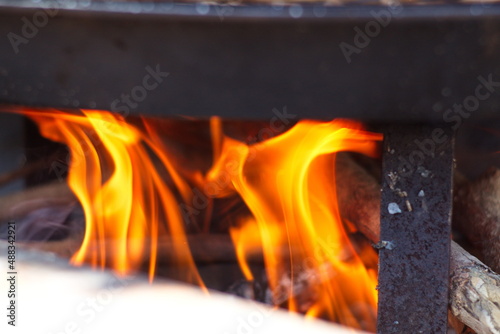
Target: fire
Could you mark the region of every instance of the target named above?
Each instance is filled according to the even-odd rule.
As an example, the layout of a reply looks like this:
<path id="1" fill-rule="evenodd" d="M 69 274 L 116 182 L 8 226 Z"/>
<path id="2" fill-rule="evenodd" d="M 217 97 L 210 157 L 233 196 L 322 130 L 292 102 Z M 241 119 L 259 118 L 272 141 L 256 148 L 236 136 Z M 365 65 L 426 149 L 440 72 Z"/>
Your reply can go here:
<path id="1" fill-rule="evenodd" d="M 259 143 L 249 145 L 224 135 L 221 120 L 214 117 L 210 122 L 213 151 L 213 166 L 205 173 L 199 171 L 188 174 L 178 170 L 174 156 L 155 131 L 152 123 L 145 119 L 141 128 L 127 123 L 121 116 L 101 111 L 83 110 L 78 114 L 70 114 L 55 110 L 22 112 L 37 122 L 43 135 L 52 140 L 64 143 L 70 148 L 72 161 L 67 181 L 84 208 L 86 219 L 85 237 L 80 249 L 71 259 L 74 264 L 88 263 L 101 268 L 110 267 L 124 275 L 141 267 L 144 257 L 149 258 L 149 279 L 155 277 L 158 236 L 167 234 L 172 237 L 177 262 L 183 280 L 205 287 L 190 252 L 179 200 L 189 203 L 194 197 L 190 182 L 200 187 L 211 185 L 211 198 L 221 198 L 238 194 L 250 210 L 252 216 L 240 217 L 240 222 L 229 229 L 242 273 L 247 280 L 255 279 L 247 258 L 252 252 L 262 253 L 273 303 L 308 316 L 326 318 L 357 328 L 374 330 L 376 302 L 376 273 L 365 266 L 351 243 L 342 223 L 337 204 L 335 184 L 335 152 L 352 151 L 375 157 L 381 135 L 364 131 L 359 123 L 342 120 L 327 122 L 301 121 L 287 132 Z M 159 169 L 169 174 L 168 183 Z M 367 253 L 377 256 L 371 248 Z"/>
<path id="2" fill-rule="evenodd" d="M 232 183 L 254 216 L 231 230 L 241 268 L 247 279 L 253 278 L 244 254 L 254 251 L 255 247 L 262 247 L 270 287 L 276 306 L 285 303 L 290 310 L 306 312 L 308 316 L 325 317 L 353 327 L 372 329 L 375 322 L 376 287 L 376 275 L 373 271 L 367 270 L 353 248 L 343 227 L 337 204 L 335 185 L 335 153 L 346 150 L 359 152 L 371 156 L 376 155 L 376 142 L 381 139 L 380 135 L 362 131 L 357 123 L 342 121 L 323 122 L 303 121 L 282 135 L 254 145 L 240 155 L 234 156 L 221 154 L 221 160 L 208 174 L 216 174 L 220 167 L 229 164 L 232 159 L 238 159 L 235 164 L 241 167 L 241 172 L 232 176 Z M 304 311 L 304 301 L 297 300 L 305 294 L 316 294 L 316 301 Z M 222 144 L 222 152 L 227 152 L 235 147 L 234 140 L 226 137 Z M 286 257 L 280 250 L 285 247 L 294 248 Z M 254 153 L 250 157 L 250 148 Z M 365 322 L 359 325 L 359 319 Z M 313 287 L 302 287 L 306 284 Z"/>
<path id="3" fill-rule="evenodd" d="M 90 110 L 82 110 L 82 114 L 68 114 L 57 110 L 45 111 L 24 111 L 24 113 L 38 123 L 42 135 L 52 140 L 66 144 L 70 150 L 72 162 L 69 166 L 68 184 L 78 198 L 84 210 L 86 221 L 86 228 L 82 246 L 70 261 L 75 264 L 89 263 L 102 268 L 109 267 L 124 275 L 141 267 L 144 256 L 149 255 L 149 276 L 151 281 L 155 275 L 156 265 L 158 235 L 167 233 L 171 235 L 173 241 L 181 279 L 204 286 L 191 255 L 184 230 L 184 221 L 171 187 L 167 184 L 155 166 L 148 150 L 153 151 L 169 172 L 175 185 L 186 197 L 189 191 L 187 184 L 173 169 L 170 159 L 160 143 L 156 142 L 156 138 L 128 124 L 121 118 L 106 112 Z M 111 175 L 104 175 L 103 170 L 112 170 Z M 163 220 L 168 221 L 168 226 L 160 225 Z"/>

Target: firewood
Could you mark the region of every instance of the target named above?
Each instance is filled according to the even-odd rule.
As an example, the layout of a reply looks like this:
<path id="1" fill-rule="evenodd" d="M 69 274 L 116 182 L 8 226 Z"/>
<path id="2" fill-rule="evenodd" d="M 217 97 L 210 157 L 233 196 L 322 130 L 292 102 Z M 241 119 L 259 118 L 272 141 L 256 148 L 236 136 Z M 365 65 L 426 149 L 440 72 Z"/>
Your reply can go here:
<path id="1" fill-rule="evenodd" d="M 480 334 L 500 333 L 500 276 L 492 271 L 485 265 L 475 258 L 453 241 L 451 247 L 450 296 L 450 308 L 453 315 L 459 320 Z M 344 217 L 352 223 L 368 238 L 374 243 L 379 242 L 380 212 L 380 192 L 377 180 L 360 168 L 356 168 L 354 161 L 346 154 L 338 154 L 337 161 L 337 166 L 344 166 L 341 168 L 337 168 L 337 176 L 338 184 L 337 193 L 341 211 Z M 355 201 L 346 207 L 342 206 L 349 201 Z M 349 171 L 345 166 L 351 166 L 355 172 Z M 371 209 L 360 211 L 355 208 L 369 208 Z M 349 186 L 341 186 L 342 182 L 347 182 Z"/>
<path id="2" fill-rule="evenodd" d="M 76 198 L 69 188 L 67 184 L 63 182 L 55 182 L 24 190 L 11 194 L 0 197 L 0 224 L 5 223 L 10 220 L 14 220 L 24 216 L 37 209 L 49 206 L 54 206 L 67 204 L 76 202 Z"/>
<path id="3" fill-rule="evenodd" d="M 21 178 L 26 177 L 41 169 L 45 168 L 49 168 L 47 161 L 53 161 L 59 154 L 53 154 L 46 158 L 38 160 L 33 162 L 27 163 L 21 167 L 0 175 L 0 186 L 2 186 L 16 180 Z"/>
<path id="4" fill-rule="evenodd" d="M 187 238 L 194 259 L 203 263 L 215 262 L 236 261 L 236 257 L 230 236 L 224 235 L 218 235 L 212 234 L 210 235 L 200 234 L 198 235 L 189 235 Z M 60 241 L 38 242 L 26 242 L 18 244 L 23 248 L 53 253 L 62 258 L 69 258 L 80 248 L 82 240 L 82 236 L 74 236 Z M 158 254 L 158 263 L 168 264 L 174 261 L 172 257 L 175 248 L 172 237 L 167 236 L 159 237 L 157 250 Z M 118 240 L 106 240 L 105 242 L 109 249 L 117 249 L 112 245 L 118 243 Z M 148 240 L 145 240 L 145 249 L 149 249 L 150 244 Z M 111 259 L 115 254 L 109 253 L 105 255 Z"/>
<path id="5" fill-rule="evenodd" d="M 500 333 L 500 276 L 494 272 L 476 258 L 468 253 L 456 243 L 452 243 L 451 250 L 451 264 L 450 307 L 453 314 L 464 323 L 473 329 L 478 333 L 486 333 L 490 334 Z"/>
<path id="6" fill-rule="evenodd" d="M 231 262 L 236 262 L 237 260 L 233 244 L 231 239 L 228 235 L 218 234 L 196 234 L 192 235 L 187 235 L 187 241 L 194 260 L 198 263 Z M 18 243 L 18 246 L 27 249 L 53 253 L 58 256 L 64 258 L 69 258 L 80 248 L 82 240 L 82 236 L 72 236 L 68 238 L 60 241 L 38 242 L 34 241 Z M 175 249 L 173 237 L 167 236 L 161 236 L 158 241 L 157 252 L 158 256 L 157 260 L 157 264 L 162 265 L 167 265 L 175 263 Z M 248 254 L 246 259 L 250 262 L 261 262 L 263 258 L 261 250 L 257 250 Z M 286 258 L 290 256 L 290 250 L 288 246 L 284 246 L 276 251 Z M 113 245 L 120 241 L 115 240 L 106 240 L 105 242 L 109 250 L 116 249 Z M 150 242 L 145 239 L 144 249 L 150 249 Z M 105 256 L 110 259 L 115 255 L 109 252 Z M 292 250 L 299 248 L 292 246 Z M 149 260 L 146 255 L 144 261 Z M 350 254 L 345 254 L 346 258 Z M 298 256 L 299 254 L 291 253 Z"/>
<path id="7" fill-rule="evenodd" d="M 348 153 L 339 153 L 336 160 L 337 198 L 341 216 L 354 223 L 361 232 L 371 241 L 378 240 L 380 225 L 380 186 L 374 176 L 369 173 L 352 159 Z"/>
<path id="8" fill-rule="evenodd" d="M 500 170 L 496 168 L 490 168 L 475 181 L 469 182 L 462 177 L 460 182 L 457 182 L 454 199 L 454 223 L 473 245 L 481 250 L 483 262 L 499 274 L 500 272 Z"/>

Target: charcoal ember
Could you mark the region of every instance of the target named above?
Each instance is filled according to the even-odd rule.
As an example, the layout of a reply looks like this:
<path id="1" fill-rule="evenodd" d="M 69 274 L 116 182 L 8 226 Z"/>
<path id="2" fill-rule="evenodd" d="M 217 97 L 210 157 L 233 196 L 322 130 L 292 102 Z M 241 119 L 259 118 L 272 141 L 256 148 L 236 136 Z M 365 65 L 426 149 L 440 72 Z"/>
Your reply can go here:
<path id="1" fill-rule="evenodd" d="M 232 284 L 232 285 L 225 291 L 229 293 L 243 298 L 261 302 L 270 305 L 274 305 L 270 296 L 270 290 L 267 284 L 267 278 L 265 277 L 265 273 L 263 273 L 260 280 L 247 280 L 245 279 L 239 280 Z"/>
<path id="2" fill-rule="evenodd" d="M 288 270 L 282 274 L 279 280 L 275 286 L 271 289 L 265 270 L 254 280 L 240 280 L 231 285 L 226 292 L 236 295 L 240 297 L 257 301 L 273 306 L 288 308 L 289 301 L 293 298 L 299 312 L 305 313 L 316 303 L 320 296 L 319 286 L 324 278 L 320 276 L 319 270 L 322 270 L 327 276 L 329 271 L 333 272 L 333 268 L 329 264 L 325 264 L 320 268 L 305 268 L 296 266 L 293 271 Z"/>
<path id="3" fill-rule="evenodd" d="M 293 298 L 295 303 L 298 307 L 298 311 L 304 313 L 312 307 L 316 303 L 319 298 L 319 285 L 322 281 L 318 269 L 312 268 L 301 268 L 299 267 L 294 269 L 293 273 L 287 272 L 282 275 L 276 287 L 269 292 L 272 300 L 272 304 L 279 306 L 286 307 L 289 301 Z"/>
<path id="4" fill-rule="evenodd" d="M 255 281 L 251 281 L 243 279 L 232 284 L 226 291 L 226 292 L 246 299 L 255 300 L 254 287 L 253 288 L 254 282 Z"/>

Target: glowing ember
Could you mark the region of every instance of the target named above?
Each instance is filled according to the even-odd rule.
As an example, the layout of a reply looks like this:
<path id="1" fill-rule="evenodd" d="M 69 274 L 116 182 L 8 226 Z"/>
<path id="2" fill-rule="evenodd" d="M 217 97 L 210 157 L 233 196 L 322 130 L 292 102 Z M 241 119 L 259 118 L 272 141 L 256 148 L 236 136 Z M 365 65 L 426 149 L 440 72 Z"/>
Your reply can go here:
<path id="1" fill-rule="evenodd" d="M 349 326 L 374 330 L 376 315 L 376 273 L 364 265 L 349 240 L 342 223 L 337 205 L 335 171 L 335 152 L 352 151 L 375 157 L 377 141 L 381 141 L 381 135 L 363 131 L 358 123 L 341 120 L 326 122 L 302 121 L 284 134 L 253 145 L 248 145 L 224 135 L 219 118 L 213 118 L 210 123 L 213 148 L 213 165 L 208 172 L 190 172 L 188 181 L 184 172 L 177 170 L 175 160 L 148 120 L 143 120 L 144 130 L 126 123 L 121 116 L 102 111 L 82 110 L 82 114 L 70 114 L 51 109 L 48 111 L 22 111 L 37 122 L 43 135 L 52 140 L 64 143 L 70 148 L 72 160 L 67 181 L 81 202 L 86 216 L 86 232 L 82 246 L 72 259 L 73 264 L 89 263 L 101 267 L 110 267 L 123 274 L 139 269 L 144 258 L 149 258 L 149 275 L 153 280 L 157 256 L 156 248 L 159 235 L 170 234 L 174 241 L 175 257 L 183 280 L 204 286 L 191 255 L 187 241 L 183 216 L 179 204 L 179 198 L 189 204 L 194 196 L 189 181 L 201 187 L 211 185 L 211 198 L 239 195 L 251 212 L 251 216 L 242 218 L 230 231 L 242 273 L 246 279 L 253 280 L 254 276 L 247 261 L 249 253 L 260 251 L 263 255 L 272 300 L 277 305 L 315 317 L 327 318 Z M 169 174 L 168 183 L 159 169 Z M 369 256 L 377 257 L 373 249 L 368 249 Z M 294 250 L 284 256 L 282 249 Z M 106 176 L 105 170 L 113 171 Z"/>

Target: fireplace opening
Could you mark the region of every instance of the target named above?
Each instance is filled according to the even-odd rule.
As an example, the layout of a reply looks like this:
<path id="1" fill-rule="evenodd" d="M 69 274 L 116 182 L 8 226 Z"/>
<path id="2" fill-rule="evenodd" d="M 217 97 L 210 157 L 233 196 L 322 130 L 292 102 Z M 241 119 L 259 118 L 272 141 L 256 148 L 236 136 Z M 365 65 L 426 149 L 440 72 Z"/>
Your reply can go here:
<path id="1" fill-rule="evenodd" d="M 1 219 L 17 219 L 18 243 L 64 256 L 72 265 L 114 270 L 119 276 L 146 274 L 151 282 L 159 278 L 167 278 L 197 285 L 204 291 L 217 290 L 303 314 L 309 318 L 320 318 L 362 330 L 375 331 L 377 295 L 377 251 L 350 219 L 363 219 L 362 198 L 354 198 L 362 187 L 377 187 L 376 182 L 362 186 L 363 179 L 376 180 L 379 176 L 381 134 L 368 130 L 359 122 L 344 120 L 325 121 L 300 120 L 286 124 L 281 121 L 247 121 L 225 120 L 215 117 L 205 120 L 137 117 L 131 116 L 126 119 L 115 113 L 90 110 L 19 109 L 14 112 L 26 117 L 26 143 L 34 144 L 34 150 L 16 178 L 25 178 L 28 187 L 17 198 Z"/>
<path id="2" fill-rule="evenodd" d="M 323 121 L 297 120 L 293 122 L 224 120 L 219 118 L 202 119 L 132 116 L 126 117 L 106 111 L 5 108 L 9 113 L 2 113 L 8 146 L 3 147 L 12 160 L 0 179 L 4 193 L 0 199 L 1 239 L 8 239 L 7 221 L 16 221 L 18 243 L 21 248 L 54 253 L 73 266 L 113 271 L 120 277 L 147 277 L 150 282 L 171 279 L 197 286 L 206 294 L 219 291 L 313 318 L 322 319 L 374 333 L 377 325 L 378 252 L 401 246 L 382 240 L 377 242 L 380 214 L 380 180 L 384 177 L 381 162 L 383 125 L 344 120 Z M 494 222 L 499 174 L 493 166 L 499 166 L 500 137 L 494 124 L 476 122 L 461 129 L 457 138 L 453 230 L 453 239 L 495 270 L 499 268 L 495 237 L 498 230 Z M 454 263 L 463 253 L 452 246 L 451 298 L 456 298 L 451 307 L 459 314 L 463 311 L 460 296 L 470 293 L 470 287 L 456 283 L 464 274 L 461 269 L 484 271 L 481 262 Z M 410 206 L 387 207 L 391 215 L 410 210 L 415 201 L 398 190 L 399 196 L 411 200 Z M 465 330 L 460 321 L 450 314 L 449 327 Z M 471 227 L 471 216 L 481 222 Z M 23 140 L 12 139 L 24 131 Z M 418 174 L 434 177 L 423 169 Z M 467 282 L 478 281 L 472 273 Z M 482 302 L 495 301 L 486 297 Z M 420 191 L 417 198 L 426 196 Z M 493 282 L 498 277 L 492 272 Z"/>

